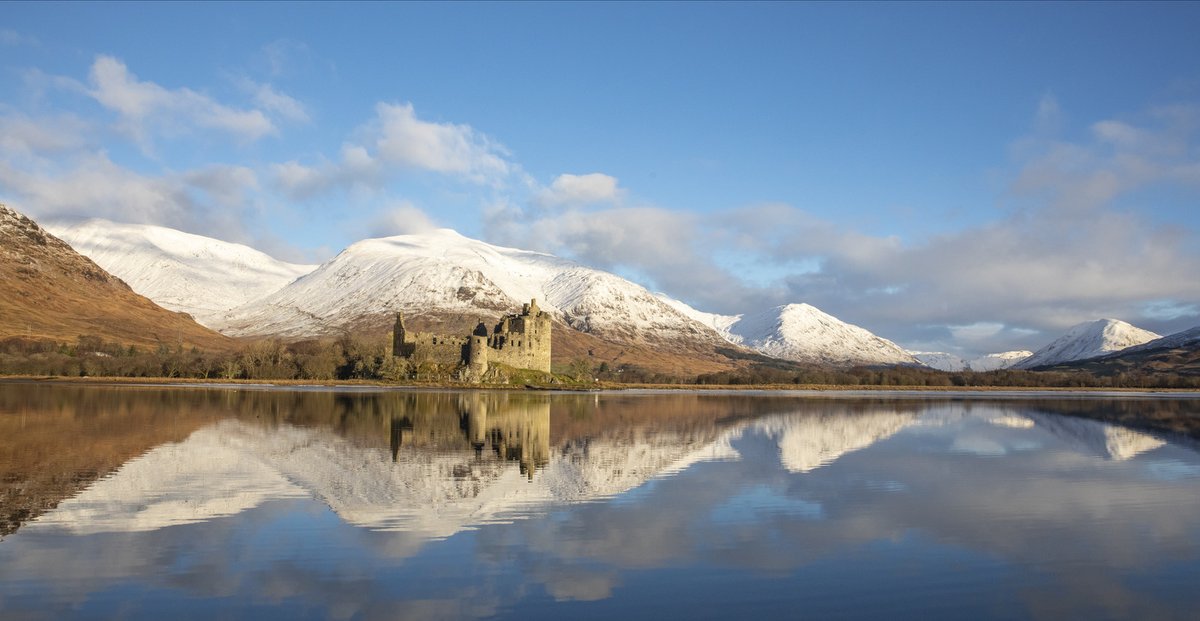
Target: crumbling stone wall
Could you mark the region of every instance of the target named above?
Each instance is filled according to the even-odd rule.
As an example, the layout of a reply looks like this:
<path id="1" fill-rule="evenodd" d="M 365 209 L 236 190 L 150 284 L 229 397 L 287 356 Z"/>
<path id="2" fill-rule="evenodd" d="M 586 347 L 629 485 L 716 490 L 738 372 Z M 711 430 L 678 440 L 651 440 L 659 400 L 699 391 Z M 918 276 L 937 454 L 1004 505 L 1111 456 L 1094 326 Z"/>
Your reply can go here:
<path id="1" fill-rule="evenodd" d="M 393 355 L 419 362 L 435 362 L 441 364 L 461 365 L 463 378 L 478 382 L 495 363 L 515 368 L 550 372 L 552 323 L 549 315 L 539 309 L 535 299 L 528 304 L 524 305 L 521 313 L 505 316 L 490 331 L 482 321 L 469 336 L 448 336 L 422 332 L 412 333 L 406 331 L 402 317 L 398 312 L 393 334 Z"/>

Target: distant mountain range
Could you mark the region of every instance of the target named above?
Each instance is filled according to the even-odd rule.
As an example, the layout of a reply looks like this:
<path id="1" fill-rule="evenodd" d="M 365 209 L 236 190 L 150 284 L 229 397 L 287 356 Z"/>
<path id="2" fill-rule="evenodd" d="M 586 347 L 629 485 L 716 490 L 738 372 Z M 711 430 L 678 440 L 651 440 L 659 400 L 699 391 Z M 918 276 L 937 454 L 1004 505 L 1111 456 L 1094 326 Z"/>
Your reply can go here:
<path id="1" fill-rule="evenodd" d="M 77 224 L 54 223 L 53 229 L 111 271 L 128 279 L 137 289 L 223 333 L 235 337 L 276 336 L 293 339 L 319 337 L 357 330 L 387 330 L 396 311 L 416 320 L 418 326 L 451 332 L 516 309 L 534 297 L 563 327 L 599 340 L 556 342 L 555 349 L 571 356 L 603 350 L 620 362 L 631 357 L 654 364 L 630 348 L 691 356 L 703 352 L 711 370 L 736 367 L 739 351 L 751 351 L 798 362 L 842 365 L 919 363 L 893 343 L 804 304 L 787 305 L 744 316 L 724 316 L 702 312 L 615 275 L 548 254 L 496 246 L 448 230 L 359 241 L 318 267 L 283 263 L 250 248 L 159 227 L 91 220 Z M 733 352 L 733 357 L 715 354 L 723 349 Z"/>
<path id="2" fill-rule="evenodd" d="M 1022 350 L 1013 351 L 990 354 L 967 360 L 953 354 L 941 352 L 907 352 L 921 363 L 935 369 L 951 372 L 966 371 L 987 372 L 1011 367 L 1032 355 L 1033 352 Z"/>
<path id="3" fill-rule="evenodd" d="M 1051 367 L 1078 361 L 1095 359 L 1126 351 L 1159 338 L 1157 334 L 1136 327 L 1126 322 L 1114 319 L 1100 319 L 1082 323 L 1072 327 L 1063 335 L 1036 352 L 1016 351 L 992 354 L 967 361 L 955 355 L 941 352 L 909 352 L 922 363 L 930 367 L 946 371 L 988 371 L 1009 368 L 1024 370 Z"/>
<path id="4" fill-rule="evenodd" d="M 156 226 L 121 224 L 95 219 L 77 223 L 52 222 L 47 228 L 94 261 L 92 271 L 110 272 L 164 308 L 189 314 L 202 324 L 228 336 L 305 339 L 361 332 L 376 334 L 389 330 L 395 312 L 404 313 L 416 328 L 455 333 L 515 310 L 534 297 L 562 328 L 555 332 L 555 360 L 563 362 L 582 357 L 679 374 L 735 369 L 757 354 L 805 364 L 834 365 L 922 365 L 946 371 L 1040 368 L 1100 357 L 1159 337 L 1113 318 L 1081 324 L 1037 352 L 1016 351 L 991 354 L 968 360 L 945 352 L 909 352 L 890 341 L 800 302 L 734 315 L 710 314 L 610 273 L 548 254 L 492 245 L 448 230 L 358 241 L 321 266 L 286 263 L 249 247 Z"/>

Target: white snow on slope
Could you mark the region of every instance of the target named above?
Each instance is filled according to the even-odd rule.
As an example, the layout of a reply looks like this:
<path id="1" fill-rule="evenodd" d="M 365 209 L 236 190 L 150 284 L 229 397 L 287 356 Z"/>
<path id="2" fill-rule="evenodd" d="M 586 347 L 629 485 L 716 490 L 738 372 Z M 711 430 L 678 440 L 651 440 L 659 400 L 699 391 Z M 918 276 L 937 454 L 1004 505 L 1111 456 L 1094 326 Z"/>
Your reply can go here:
<path id="1" fill-rule="evenodd" d="M 919 364 L 918 360 L 897 345 L 862 328 L 842 321 L 808 304 L 790 304 L 755 313 L 740 315 L 722 315 L 700 311 L 660 293 L 659 299 L 701 324 L 710 327 L 729 342 L 745 346 L 769 356 L 800 362 L 840 365 L 873 364 Z"/>
<path id="2" fill-rule="evenodd" d="M 744 315 L 724 315 L 700 311 L 683 302 L 674 299 L 661 292 L 655 294 L 660 300 L 686 316 L 701 324 L 711 328 L 728 341 L 735 344 L 742 344 L 743 337 L 732 332 L 732 327 L 741 320 Z"/>
<path id="3" fill-rule="evenodd" d="M 1189 346 L 1200 343 L 1200 326 L 1192 328 L 1124 349 L 1116 352 L 1121 354 L 1162 349 L 1170 349 Z"/>
<path id="4" fill-rule="evenodd" d="M 1022 350 L 1004 352 L 988 354 L 971 360 L 968 363 L 969 368 L 974 371 L 985 372 L 1013 367 L 1022 361 L 1033 355 L 1033 352 Z"/>
<path id="5" fill-rule="evenodd" d="M 1083 454 L 1090 454 L 1114 461 L 1126 461 L 1140 454 L 1165 445 L 1163 440 L 1142 432 L 1101 422 L 1066 416 L 1027 411 L 1026 416 L 1035 422 L 1036 426 L 1053 434 Z"/>
<path id="6" fill-rule="evenodd" d="M 846 415 L 836 414 L 813 416 L 776 416 L 755 423 L 754 429 L 776 440 L 779 448 L 781 463 L 788 472 L 805 473 L 830 464 L 847 454 L 870 446 L 897 433 L 917 420 L 917 415 L 910 413 L 898 413 L 893 410 L 882 409 L 875 412 L 865 412 Z"/>
<path id="7" fill-rule="evenodd" d="M 943 352 L 907 351 L 922 364 L 931 368 L 943 371 L 952 372 L 963 371 L 968 369 L 968 362 L 962 358 L 954 354 Z"/>
<path id="8" fill-rule="evenodd" d="M 984 372 L 1008 368 L 1032 355 L 1032 352 L 1021 350 L 989 354 L 968 360 L 953 354 L 942 352 L 929 352 L 909 351 L 910 354 L 923 364 L 929 367 L 947 372 L 968 371 Z"/>
<path id="9" fill-rule="evenodd" d="M 32 522 L 30 527 L 63 529 L 78 533 L 145 531 L 231 516 L 274 499 L 312 497 L 323 501 L 346 522 L 372 530 L 403 531 L 421 539 L 444 538 L 465 529 L 538 513 L 552 505 L 593 501 L 618 495 L 656 478 L 684 470 L 699 461 L 738 459 L 729 442 L 736 430 L 714 429 L 645 435 L 613 441 L 602 438 L 552 451 L 550 462 L 531 478 L 521 473 L 519 465 L 486 452 L 481 460 L 473 451 L 400 450 L 394 462 L 388 449 L 360 447 L 326 430 L 287 426 L 266 428 L 237 421 L 225 421 L 197 431 L 181 443 L 163 445 L 132 461 Z"/>
<path id="10" fill-rule="evenodd" d="M 46 527 L 66 529 L 79 534 L 102 532 L 137 532 L 205 521 L 236 514 L 273 499 L 305 497 L 307 493 L 264 462 L 264 457 L 279 452 L 279 441 L 251 447 L 240 435 L 229 433 L 231 422 L 196 431 L 183 442 L 162 445 L 124 464 L 114 473 L 97 481 L 77 496 L 63 501 L 53 510 L 37 518 L 34 523 Z"/>
<path id="11" fill-rule="evenodd" d="M 215 319 L 230 309 L 279 289 L 300 276 L 313 270 L 317 266 L 293 264 L 277 260 L 250 247 L 152 225 L 122 224 L 99 219 L 75 223 L 49 222 L 47 229 L 109 272 L 128 283 L 133 290 L 167 309 L 188 313 L 201 324 L 213 328 Z"/>
<path id="12" fill-rule="evenodd" d="M 741 337 L 744 344 L 767 355 L 794 361 L 838 365 L 869 364 L 918 364 L 917 360 L 891 341 L 881 338 L 862 328 L 841 321 L 808 304 L 789 304 L 758 313 L 745 315 L 731 328 L 731 332 Z"/>
<path id="13" fill-rule="evenodd" d="M 1101 319 L 1075 325 L 1065 334 L 1012 368 L 1026 369 L 1101 356 L 1160 338 L 1160 335 L 1136 327 L 1123 321 L 1112 319 Z"/>
<path id="14" fill-rule="evenodd" d="M 218 323 L 217 329 L 233 336 L 267 334 L 297 337 L 328 333 L 365 316 L 403 312 L 448 311 L 469 314 L 484 311 L 490 315 L 519 310 L 522 304 L 536 298 L 541 308 L 581 331 L 654 341 L 679 339 L 720 341 L 717 334 L 666 304 L 644 288 L 623 278 L 548 254 L 496 246 L 465 237 L 447 228 L 427 233 L 366 240 L 354 244 L 316 270 L 276 292 L 230 311 Z"/>

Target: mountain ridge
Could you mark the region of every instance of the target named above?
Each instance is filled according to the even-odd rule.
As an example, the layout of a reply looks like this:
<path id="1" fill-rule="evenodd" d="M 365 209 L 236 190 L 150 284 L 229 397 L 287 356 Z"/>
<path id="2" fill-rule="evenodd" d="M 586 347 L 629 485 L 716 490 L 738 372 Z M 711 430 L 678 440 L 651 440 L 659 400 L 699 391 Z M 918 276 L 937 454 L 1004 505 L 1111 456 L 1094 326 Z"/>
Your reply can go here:
<path id="1" fill-rule="evenodd" d="M 150 347 L 160 346 L 229 349 L 231 340 L 196 323 L 188 315 L 167 310 L 133 291 L 128 284 L 111 274 L 27 217 L 0 203 L 0 329 L 0 336 L 75 342 L 80 336 L 95 337 L 127 345 Z"/>
<path id="2" fill-rule="evenodd" d="M 76 222 L 47 222 L 46 229 L 127 283 L 136 291 L 167 309 L 190 314 L 200 323 L 211 327 L 215 319 L 230 309 L 275 291 L 318 266 L 285 263 L 251 247 L 153 225 L 117 223 L 100 218 Z"/>
<path id="3" fill-rule="evenodd" d="M 1159 338 L 1158 334 L 1147 331 L 1120 320 L 1104 318 L 1075 325 L 1057 339 L 1037 351 L 1031 356 L 1012 366 L 1024 370 L 1099 357 Z"/>

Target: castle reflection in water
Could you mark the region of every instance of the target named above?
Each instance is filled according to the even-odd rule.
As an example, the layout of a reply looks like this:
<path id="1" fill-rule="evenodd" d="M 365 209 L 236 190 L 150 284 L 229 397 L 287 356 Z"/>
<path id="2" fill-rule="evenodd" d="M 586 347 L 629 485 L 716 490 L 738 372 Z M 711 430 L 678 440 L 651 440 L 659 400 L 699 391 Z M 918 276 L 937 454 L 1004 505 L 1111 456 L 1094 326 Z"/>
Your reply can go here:
<path id="1" fill-rule="evenodd" d="M 403 450 L 446 452 L 473 451 L 476 459 L 497 459 L 519 463 L 521 473 L 532 479 L 535 473 L 550 461 L 550 400 L 522 395 L 464 394 L 449 403 L 443 400 L 440 407 L 402 410 L 393 414 L 390 420 L 390 446 L 393 461 L 398 461 Z M 446 411 L 451 406 L 458 412 Z"/>

